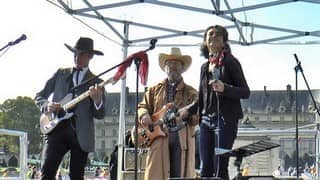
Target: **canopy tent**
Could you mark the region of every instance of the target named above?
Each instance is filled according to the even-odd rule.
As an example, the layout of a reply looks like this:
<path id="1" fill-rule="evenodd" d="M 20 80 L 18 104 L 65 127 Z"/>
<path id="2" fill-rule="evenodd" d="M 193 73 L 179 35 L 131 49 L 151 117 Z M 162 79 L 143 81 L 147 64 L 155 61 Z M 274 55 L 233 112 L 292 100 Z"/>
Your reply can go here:
<path id="1" fill-rule="evenodd" d="M 267 43 L 306 44 L 320 43 L 316 39 L 320 37 L 320 31 L 308 26 L 305 21 L 311 22 L 313 20 L 305 14 L 300 14 L 301 9 L 306 4 L 315 8 L 319 8 L 320 2 L 316 0 L 261 0 L 251 1 L 247 0 L 239 1 L 221 0 L 201 1 L 187 1 L 183 0 L 175 1 L 143 0 L 111 1 L 92 1 L 84 0 L 81 2 L 77 2 L 70 0 L 47 0 L 61 8 L 67 13 L 90 25 L 89 20 L 95 20 L 93 27 L 95 30 L 98 26 L 96 22 L 100 21 L 102 26 L 114 33 L 111 37 L 112 40 L 119 44 L 130 46 L 138 45 L 151 39 L 166 39 L 184 36 L 192 37 L 194 41 L 188 39 L 188 42 L 177 45 L 198 45 L 199 40 L 208 24 L 222 24 L 227 27 L 229 32 L 233 35 L 229 42 L 243 45 L 250 45 Z M 270 16 L 278 12 L 279 20 L 273 20 L 271 25 L 261 16 Z M 297 12 L 293 16 L 288 14 L 278 9 L 284 6 L 286 6 Z M 287 23 L 280 20 L 287 20 L 292 21 L 298 21 L 294 27 L 287 25 Z M 125 27 L 130 28 L 129 38 L 126 38 L 126 32 L 122 33 Z M 176 45 L 174 44 L 159 43 L 158 46 L 171 45 Z M 128 17 L 122 17 L 118 15 L 124 13 L 128 13 Z M 302 18 L 305 20 L 303 25 L 297 23 Z M 193 17 L 197 17 L 198 21 L 191 21 Z M 178 12 L 177 18 L 173 16 L 177 15 L 171 12 Z M 142 35 L 138 31 L 148 32 Z M 304 41 L 298 41 L 302 37 Z M 164 23 L 161 19 L 166 19 Z M 140 34 L 140 37 L 135 35 Z"/>
<path id="2" fill-rule="evenodd" d="M 123 59 L 127 58 L 128 47 L 141 46 L 149 46 L 150 39 L 158 39 L 157 46 L 199 46 L 202 40 L 203 32 L 208 25 L 221 24 L 228 28 L 230 43 L 244 46 L 248 46 L 260 44 L 291 44 L 295 45 L 306 44 L 320 44 L 320 27 L 314 27 L 314 23 L 310 23 L 318 19 L 311 14 L 303 14 L 307 12 L 300 13 L 301 8 L 306 7 L 319 10 L 320 6 L 320 1 L 316 0 L 244 0 L 240 1 L 224 0 L 202 0 L 201 2 L 194 0 L 132 0 L 94 1 L 85 0 L 81 1 L 63 0 L 46 0 L 55 5 L 108 40 L 113 42 L 123 48 Z M 119 154 L 118 158 L 122 158 L 123 138 L 125 130 L 125 94 L 126 80 L 122 80 L 119 119 Z M 291 12 L 289 17 L 287 11 L 282 12 L 280 8 L 286 6 Z M 119 159 L 118 167 L 122 167 L 122 160 Z M 270 22 L 269 16 L 274 19 Z"/>

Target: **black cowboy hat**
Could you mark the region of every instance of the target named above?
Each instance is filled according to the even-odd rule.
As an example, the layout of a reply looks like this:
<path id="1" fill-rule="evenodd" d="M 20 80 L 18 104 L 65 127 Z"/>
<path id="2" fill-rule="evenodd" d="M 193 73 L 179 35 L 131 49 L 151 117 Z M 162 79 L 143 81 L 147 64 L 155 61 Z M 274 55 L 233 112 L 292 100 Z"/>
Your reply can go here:
<path id="1" fill-rule="evenodd" d="M 104 55 L 103 52 L 96 50 L 94 50 L 93 45 L 93 40 L 89 38 L 85 37 L 80 37 L 77 42 L 75 46 L 73 47 L 70 46 L 66 44 L 65 45 L 69 50 L 75 53 L 79 53 L 84 52 L 92 53 L 96 55 Z"/>

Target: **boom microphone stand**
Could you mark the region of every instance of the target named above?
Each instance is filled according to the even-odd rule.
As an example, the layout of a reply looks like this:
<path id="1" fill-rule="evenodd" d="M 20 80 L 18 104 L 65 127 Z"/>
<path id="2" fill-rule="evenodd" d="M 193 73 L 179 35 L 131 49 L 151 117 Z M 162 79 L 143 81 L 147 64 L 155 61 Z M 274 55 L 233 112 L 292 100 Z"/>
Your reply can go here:
<path id="1" fill-rule="evenodd" d="M 19 38 L 14 41 L 11 41 L 6 44 L 8 45 L 3 46 L 0 50 L 0 52 L 5 49 L 5 50 L 1 55 L 0 53 L 0 58 L 5 52 L 6 54 L 7 50 L 9 50 L 10 47 L 19 43 L 20 41 L 25 40 L 26 40 L 26 35 L 24 34 L 22 34 Z"/>
<path id="2" fill-rule="evenodd" d="M 136 67 L 136 104 L 135 121 L 135 134 L 134 134 L 136 142 L 138 142 L 138 106 L 139 96 L 138 98 L 139 82 L 139 69 L 141 61 L 141 59 L 135 58 L 134 60 Z M 138 163 L 137 165 L 138 159 L 138 143 L 135 144 L 134 155 L 134 161 L 135 159 L 134 168 L 134 178 L 135 180 L 139 179 L 137 177 Z M 144 51 L 146 52 L 155 48 L 155 45 L 157 41 L 157 39 L 151 39 L 150 42 L 150 47 Z"/>
<path id="3" fill-rule="evenodd" d="M 76 86 L 71 89 L 71 92 L 75 91 L 75 90 L 80 88 L 85 85 L 86 85 L 91 82 L 97 79 L 101 76 L 110 71 L 120 66 L 126 64 L 124 63 L 129 63 L 126 61 L 122 61 L 122 62 L 110 68 L 105 71 L 101 72 L 101 73 L 93 77 L 92 78 L 87 80 Z"/>
<path id="4" fill-rule="evenodd" d="M 297 93 L 298 89 L 298 72 L 300 71 L 301 73 L 308 90 L 309 95 L 310 95 L 313 102 L 313 103 L 318 115 L 320 116 L 320 112 L 315 100 L 309 86 L 305 76 L 303 72 L 303 70 L 301 66 L 301 63 L 298 58 L 296 54 L 294 54 L 295 59 L 297 64 L 294 69 L 295 69 L 295 82 L 296 86 L 295 95 L 296 103 L 295 107 L 296 111 L 295 110 L 296 124 L 296 145 L 296 149 L 297 155 L 296 159 L 297 179 L 299 179 L 299 153 L 298 132 L 299 127 L 298 118 L 298 97 Z"/>

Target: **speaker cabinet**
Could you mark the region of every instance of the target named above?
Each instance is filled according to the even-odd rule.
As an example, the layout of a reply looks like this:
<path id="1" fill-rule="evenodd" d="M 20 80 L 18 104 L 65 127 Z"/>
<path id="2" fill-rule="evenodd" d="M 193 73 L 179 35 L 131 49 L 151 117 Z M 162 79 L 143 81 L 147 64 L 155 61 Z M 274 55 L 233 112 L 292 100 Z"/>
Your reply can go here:
<path id="1" fill-rule="evenodd" d="M 135 176 L 134 171 L 124 171 L 123 174 L 123 180 L 135 180 Z M 139 171 L 137 174 L 137 180 L 144 180 L 144 173 L 143 171 Z"/>
<path id="2" fill-rule="evenodd" d="M 135 149 L 133 148 L 126 148 L 124 154 L 124 170 L 128 171 L 133 170 L 134 170 L 135 160 Z M 138 148 L 138 156 L 137 161 L 138 159 L 137 165 L 137 169 L 141 171 L 145 170 L 146 164 L 146 160 L 148 149 Z"/>

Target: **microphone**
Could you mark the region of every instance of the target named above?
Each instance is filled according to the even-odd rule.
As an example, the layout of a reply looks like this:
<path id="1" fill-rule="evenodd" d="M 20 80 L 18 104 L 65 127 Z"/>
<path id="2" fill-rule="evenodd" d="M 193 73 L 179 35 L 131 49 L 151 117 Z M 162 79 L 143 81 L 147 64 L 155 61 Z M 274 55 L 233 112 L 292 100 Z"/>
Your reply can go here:
<path id="1" fill-rule="evenodd" d="M 297 64 L 301 64 L 301 63 L 298 58 L 296 54 L 294 52 L 295 61 L 296 59 Z"/>
<path id="2" fill-rule="evenodd" d="M 212 78 L 210 79 L 214 82 L 218 81 L 220 76 L 220 68 L 214 67 L 214 68 L 211 73 L 212 73 Z"/>
<path id="3" fill-rule="evenodd" d="M 151 39 L 150 42 L 150 47 L 144 51 L 146 52 L 150 50 L 153 50 L 155 47 L 155 45 L 157 41 L 157 39 Z"/>
<path id="4" fill-rule="evenodd" d="M 219 80 L 220 74 L 220 68 L 218 67 L 214 67 L 214 68 L 211 73 L 212 77 L 210 79 L 209 83 L 212 84 L 210 83 L 215 83 Z M 218 97 L 218 92 L 215 91 L 216 96 Z"/>
<path id="5" fill-rule="evenodd" d="M 25 34 L 22 34 L 19 38 L 14 41 L 9 42 L 8 46 L 9 45 L 10 46 L 18 44 L 20 41 L 25 40 L 27 39 L 25 38 L 27 38 Z"/>
<path id="6" fill-rule="evenodd" d="M 155 45 L 157 41 L 157 39 L 151 39 L 150 44 L 151 45 L 150 50 L 154 49 L 155 47 Z"/>
<path id="7" fill-rule="evenodd" d="M 301 65 L 301 63 L 298 58 L 296 54 L 294 54 L 294 55 L 297 65 L 295 68 L 296 71 L 301 70 L 299 71 L 303 72 Z"/>

